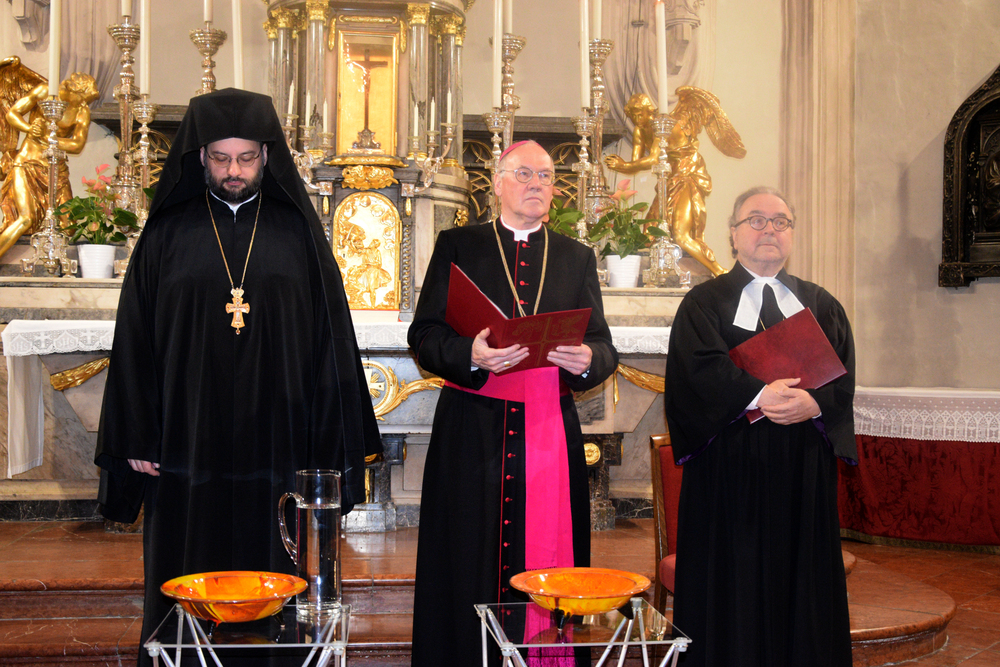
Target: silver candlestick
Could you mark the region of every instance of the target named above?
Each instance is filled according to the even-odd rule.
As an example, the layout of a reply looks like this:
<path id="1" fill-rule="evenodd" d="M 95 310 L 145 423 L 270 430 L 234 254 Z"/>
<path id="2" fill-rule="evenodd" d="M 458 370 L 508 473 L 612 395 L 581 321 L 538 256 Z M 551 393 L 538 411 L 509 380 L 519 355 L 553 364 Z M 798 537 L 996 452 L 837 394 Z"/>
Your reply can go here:
<path id="1" fill-rule="evenodd" d="M 427 131 L 427 156 L 414 158 L 415 165 L 420 168 L 421 172 L 418 180 L 421 184 L 409 183 L 402 184 L 402 196 L 411 197 L 429 188 L 443 164 L 445 159 L 449 153 L 456 135 L 456 123 L 441 123 L 442 133 L 442 144 L 438 143 L 438 131 Z M 435 155 L 439 145 L 443 145 L 440 154 Z"/>
<path id="2" fill-rule="evenodd" d="M 587 199 L 588 207 L 592 210 L 591 217 L 596 221 L 613 205 L 605 178 L 601 156 L 603 148 L 603 126 L 605 117 L 610 108 L 606 93 L 606 88 L 603 76 L 603 67 L 614 46 L 614 41 L 606 39 L 595 39 L 590 41 L 589 50 L 591 73 L 591 95 L 594 117 L 594 127 L 591 144 L 594 155 L 592 162 L 593 166 L 588 183 Z"/>
<path id="3" fill-rule="evenodd" d="M 66 234 L 58 229 L 55 214 L 58 186 L 59 164 L 66 159 L 66 153 L 58 146 L 57 125 L 65 110 L 66 103 L 55 97 L 39 101 L 43 116 L 49 121 L 48 130 L 48 147 L 44 154 L 49 163 L 48 198 L 47 207 L 42 229 L 31 236 L 32 257 L 21 259 L 21 270 L 25 273 L 33 273 L 36 264 L 42 264 L 50 275 L 54 275 L 61 270 L 63 276 L 71 276 L 77 271 L 77 261 L 68 259 L 66 251 L 69 240 Z"/>
<path id="4" fill-rule="evenodd" d="M 668 159 L 668 140 L 676 121 L 665 113 L 660 113 L 653 120 L 654 134 L 658 141 L 658 159 L 651 169 L 657 178 L 657 187 L 658 209 L 655 213 L 658 220 L 658 226 L 666 235 L 657 238 L 650 247 L 650 267 L 643 272 L 643 285 L 650 287 L 664 287 L 670 276 L 679 274 L 677 263 L 683 255 L 681 248 L 672 241 L 669 218 L 669 184 L 671 169 Z"/>
<path id="5" fill-rule="evenodd" d="M 109 26 L 107 30 L 121 51 L 121 60 L 120 83 L 114 88 L 114 96 L 118 100 L 121 129 L 121 143 L 118 163 L 114 180 L 112 184 L 115 194 L 115 205 L 119 208 L 125 209 L 138 214 L 140 197 L 138 181 L 136 180 L 132 151 L 133 104 L 139 93 L 138 88 L 135 84 L 134 62 L 133 53 L 138 44 L 140 37 L 140 28 L 132 23 L 128 15 L 122 17 L 122 23 Z"/>
<path id="6" fill-rule="evenodd" d="M 526 38 L 507 33 L 503 35 L 502 46 L 502 110 L 509 113 L 509 119 L 503 131 L 503 144 L 504 150 L 511 145 L 513 133 L 513 122 L 516 111 L 520 106 L 520 101 L 518 96 L 514 94 L 513 63 L 526 43 Z"/>
<path id="7" fill-rule="evenodd" d="M 592 248 L 599 262 L 600 260 L 600 249 L 597 244 L 591 241 L 589 237 L 590 230 L 598 219 L 594 217 L 593 208 L 588 202 L 588 184 L 590 176 L 595 170 L 595 163 L 591 162 L 588 149 L 589 139 L 593 134 L 596 122 L 595 117 L 590 115 L 591 109 L 583 107 L 583 115 L 571 119 L 580 138 L 580 160 L 571 167 L 577 175 L 577 209 L 585 214 L 577 222 L 575 226 L 579 241 Z M 605 284 L 607 279 L 606 270 L 598 268 L 598 276 L 600 283 Z"/>
<path id="8" fill-rule="evenodd" d="M 494 107 L 491 111 L 484 113 L 483 117 L 488 129 L 492 134 L 492 159 L 487 162 L 485 166 L 489 170 L 491 184 L 495 181 L 496 174 L 499 168 L 500 157 L 502 153 L 501 146 L 501 134 L 510 121 L 510 113 Z M 491 185 L 488 197 L 490 212 L 490 221 L 498 219 L 500 213 L 494 190 Z"/>
<path id="9" fill-rule="evenodd" d="M 203 58 L 202 63 L 203 71 L 200 88 L 196 91 L 196 95 L 209 93 L 215 90 L 216 79 L 214 73 L 215 62 L 212 58 L 227 38 L 227 32 L 213 28 L 211 21 L 206 21 L 203 29 L 190 30 L 190 38 Z"/>

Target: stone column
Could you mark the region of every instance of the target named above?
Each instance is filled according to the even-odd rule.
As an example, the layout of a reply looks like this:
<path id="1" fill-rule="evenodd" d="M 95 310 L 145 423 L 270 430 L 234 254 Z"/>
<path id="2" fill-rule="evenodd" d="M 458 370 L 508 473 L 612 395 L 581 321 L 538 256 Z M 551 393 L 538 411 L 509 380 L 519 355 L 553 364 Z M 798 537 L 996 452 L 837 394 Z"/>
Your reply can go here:
<path id="1" fill-rule="evenodd" d="M 288 111 L 288 98 L 291 84 L 294 80 L 297 67 L 297 51 L 295 39 L 295 33 L 298 23 L 298 10 L 279 8 L 270 12 L 270 22 L 273 22 L 276 36 L 272 48 L 272 58 L 271 62 L 272 74 L 270 78 L 275 86 L 275 92 L 273 98 L 276 110 L 280 118 Z"/>
<path id="2" fill-rule="evenodd" d="M 331 13 L 327 0 L 306 0 L 306 12 L 308 21 L 306 42 L 305 73 L 305 92 L 309 95 L 311 109 L 304 109 L 299 120 L 301 125 L 322 124 L 323 103 L 325 99 L 326 45 L 327 41 L 326 25 Z M 317 138 L 318 127 L 312 136 Z M 318 145 L 318 139 L 314 139 L 314 145 Z"/>
<path id="3" fill-rule="evenodd" d="M 407 109 L 409 136 L 419 136 L 416 153 L 420 156 L 426 156 L 427 105 L 429 88 L 428 75 L 428 23 L 430 6 L 412 3 L 407 5 L 407 21 L 410 31 L 408 43 L 409 67 L 409 97 Z M 413 126 L 414 107 L 418 110 L 416 126 Z"/>
<path id="4" fill-rule="evenodd" d="M 792 273 L 822 285 L 841 301 L 849 316 L 853 316 L 855 296 L 854 271 L 854 80 L 855 20 L 854 3 L 848 0 L 784 0 L 785 30 L 782 69 L 783 90 L 782 94 L 780 162 L 783 169 L 780 186 L 796 207 L 796 217 L 803 222 L 796 230 L 788 266 Z"/>

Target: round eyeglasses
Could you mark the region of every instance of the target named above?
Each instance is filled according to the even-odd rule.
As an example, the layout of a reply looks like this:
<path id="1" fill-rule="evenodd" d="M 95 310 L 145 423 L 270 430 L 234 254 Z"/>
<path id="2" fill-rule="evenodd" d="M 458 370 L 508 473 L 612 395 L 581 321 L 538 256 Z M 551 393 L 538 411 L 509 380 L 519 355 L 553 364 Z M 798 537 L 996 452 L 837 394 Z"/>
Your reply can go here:
<path id="1" fill-rule="evenodd" d="M 748 223 L 751 228 L 757 231 L 763 231 L 770 221 L 775 232 L 780 232 L 790 228 L 794 228 L 794 221 L 784 216 L 777 216 L 773 218 L 768 218 L 762 215 L 755 215 L 738 222 L 736 227 L 744 223 Z"/>
<path id="2" fill-rule="evenodd" d="M 231 164 L 234 158 L 228 155 L 213 153 L 207 154 L 211 161 L 216 165 L 223 168 L 228 168 Z M 241 167 L 248 167 L 254 164 L 261 154 L 261 152 L 255 153 L 244 153 L 235 157 L 235 159 Z"/>
<path id="3" fill-rule="evenodd" d="M 513 172 L 517 181 L 526 184 L 531 181 L 533 175 L 537 175 L 540 183 L 545 186 L 552 185 L 554 181 L 554 172 L 546 170 L 536 172 L 527 167 L 520 167 L 511 171 L 510 169 L 501 170 L 501 173 L 506 172 Z"/>

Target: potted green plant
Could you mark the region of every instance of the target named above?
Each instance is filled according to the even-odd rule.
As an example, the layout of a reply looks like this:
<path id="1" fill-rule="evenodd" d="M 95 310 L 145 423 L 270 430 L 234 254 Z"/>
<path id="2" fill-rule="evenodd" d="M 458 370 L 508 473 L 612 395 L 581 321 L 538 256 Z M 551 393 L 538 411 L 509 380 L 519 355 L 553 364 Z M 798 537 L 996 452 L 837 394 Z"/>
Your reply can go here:
<path id="1" fill-rule="evenodd" d="M 586 240 L 601 248 L 600 255 L 606 259 L 611 287 L 635 287 L 638 281 L 641 258 L 637 253 L 650 247 L 656 238 L 667 234 L 658 227 L 655 220 L 642 217 L 648 207 L 646 203 L 629 203 L 637 191 L 628 189 L 630 178 L 621 181 L 611 198 L 614 202 L 613 207 L 604 213 L 598 221 L 589 231 Z M 577 238 L 575 224 L 584 213 L 576 210 L 563 208 L 561 201 L 554 199 L 549 216 L 551 230 Z"/>
<path id="2" fill-rule="evenodd" d="M 129 211 L 115 206 L 115 195 L 110 187 L 111 179 L 103 173 L 110 168 L 108 164 L 97 167 L 95 179 L 82 178 L 85 189 L 90 195 L 86 197 L 76 196 L 61 204 L 55 211 L 56 216 L 63 220 L 62 229 L 78 247 L 81 275 L 85 278 L 112 278 L 115 249 L 114 244 L 125 243 L 127 232 L 137 231 L 139 227 L 136 215 Z"/>

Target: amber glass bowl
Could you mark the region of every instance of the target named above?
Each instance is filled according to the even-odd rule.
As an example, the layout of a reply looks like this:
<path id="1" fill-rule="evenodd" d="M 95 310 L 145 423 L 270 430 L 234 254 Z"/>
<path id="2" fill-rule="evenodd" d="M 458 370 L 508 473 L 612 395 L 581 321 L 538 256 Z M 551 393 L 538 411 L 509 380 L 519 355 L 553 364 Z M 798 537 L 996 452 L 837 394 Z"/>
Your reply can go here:
<path id="1" fill-rule="evenodd" d="M 252 571 L 222 571 L 187 575 L 170 580 L 161 586 L 161 593 L 177 601 L 190 615 L 217 623 L 236 623 L 258 620 L 277 613 L 288 598 L 306 589 L 307 582 L 299 577 L 279 573 Z"/>
<path id="2" fill-rule="evenodd" d="M 522 572 L 510 579 L 511 586 L 528 594 L 533 601 L 549 611 L 559 610 L 568 615 L 587 615 L 604 613 L 618 608 L 650 586 L 650 580 L 641 575 L 618 570 L 598 568 L 552 568 Z"/>

